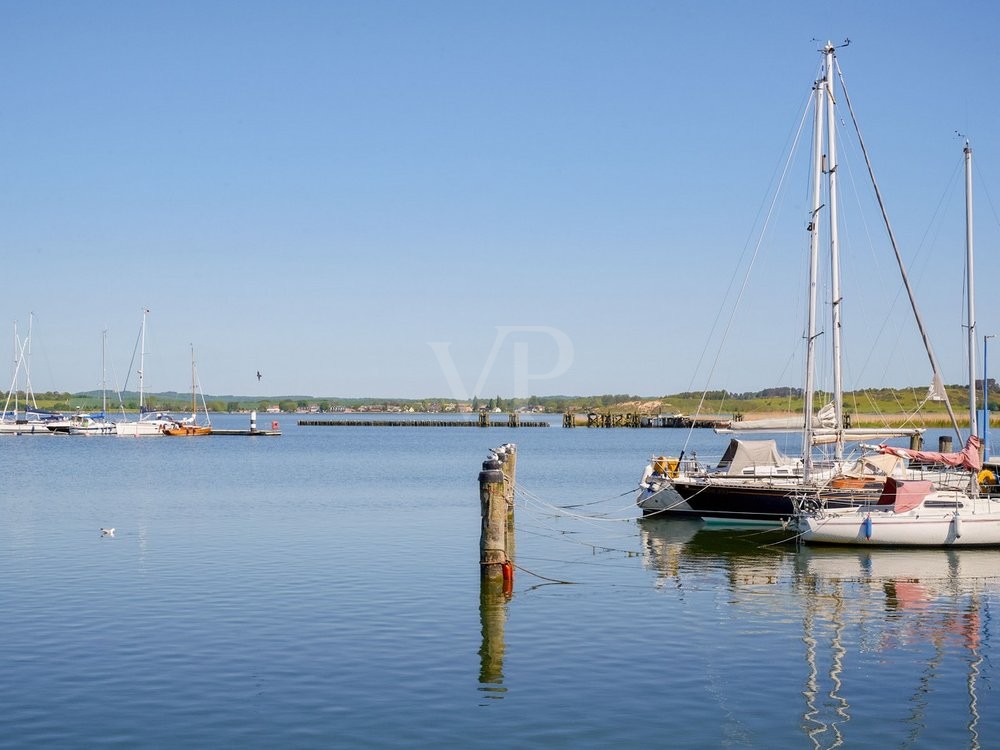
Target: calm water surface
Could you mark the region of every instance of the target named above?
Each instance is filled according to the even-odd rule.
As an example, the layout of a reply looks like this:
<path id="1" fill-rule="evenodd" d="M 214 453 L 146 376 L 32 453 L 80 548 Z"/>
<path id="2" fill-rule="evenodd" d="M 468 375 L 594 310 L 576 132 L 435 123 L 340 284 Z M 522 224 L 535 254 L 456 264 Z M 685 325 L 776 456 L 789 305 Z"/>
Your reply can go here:
<path id="1" fill-rule="evenodd" d="M 150 439 L 2 436 L 0 509 L 0 747 L 591 747 L 990 747 L 1000 736 L 992 647 L 1000 595 L 1000 551 L 797 551 L 777 534 L 705 526 L 699 522 L 639 521 L 631 492 L 651 454 L 680 452 L 688 433 L 670 430 L 367 428 L 305 428 L 283 414 L 281 438 Z M 518 444 L 517 565 L 512 598 L 481 596 L 478 563 L 480 525 L 477 474 L 489 448 L 507 442 Z M 687 447 L 706 456 L 720 452 L 725 440 L 705 432 Z M 243 417 L 217 417 L 216 426 L 245 427 Z"/>

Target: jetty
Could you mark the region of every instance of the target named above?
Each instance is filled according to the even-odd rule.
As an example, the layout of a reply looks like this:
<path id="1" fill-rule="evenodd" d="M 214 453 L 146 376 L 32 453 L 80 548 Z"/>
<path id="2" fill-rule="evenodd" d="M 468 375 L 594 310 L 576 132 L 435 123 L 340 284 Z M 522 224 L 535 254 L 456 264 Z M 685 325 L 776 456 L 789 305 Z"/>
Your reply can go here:
<path id="1" fill-rule="evenodd" d="M 543 421 L 520 420 L 520 414 L 514 413 L 508 414 L 506 420 L 492 420 L 488 413 L 480 413 L 478 419 L 474 421 L 464 420 L 428 420 L 406 419 L 334 419 L 326 420 L 314 419 L 297 421 L 299 426 L 374 427 L 473 427 L 478 428 L 501 427 L 510 428 L 533 427 L 548 427 L 550 423 Z"/>
<path id="2" fill-rule="evenodd" d="M 570 428 L 581 426 L 592 428 L 720 428 L 731 426 L 732 419 L 710 416 L 692 417 L 684 414 L 664 415 L 647 415 L 635 413 L 601 413 L 591 412 L 584 415 L 569 413 L 563 414 L 563 427 Z"/>
<path id="3" fill-rule="evenodd" d="M 270 429 L 259 429 L 257 426 L 256 412 L 251 412 L 249 429 L 218 429 L 213 427 L 208 435 L 233 436 L 255 436 L 272 437 L 282 435 L 278 420 L 272 420 Z"/>

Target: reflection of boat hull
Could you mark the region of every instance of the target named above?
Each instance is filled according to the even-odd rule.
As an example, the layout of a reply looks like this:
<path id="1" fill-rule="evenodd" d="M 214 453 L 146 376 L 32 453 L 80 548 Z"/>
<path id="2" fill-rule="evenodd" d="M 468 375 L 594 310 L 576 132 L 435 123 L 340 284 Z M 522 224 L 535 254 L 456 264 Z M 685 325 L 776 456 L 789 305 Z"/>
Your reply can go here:
<path id="1" fill-rule="evenodd" d="M 804 573 L 828 580 L 881 580 L 920 581 L 927 585 L 945 588 L 952 587 L 972 590 L 970 582 L 982 580 L 994 589 L 1000 586 L 997 552 L 985 549 L 891 549 L 826 546 L 816 546 L 797 549 L 797 563 Z"/>

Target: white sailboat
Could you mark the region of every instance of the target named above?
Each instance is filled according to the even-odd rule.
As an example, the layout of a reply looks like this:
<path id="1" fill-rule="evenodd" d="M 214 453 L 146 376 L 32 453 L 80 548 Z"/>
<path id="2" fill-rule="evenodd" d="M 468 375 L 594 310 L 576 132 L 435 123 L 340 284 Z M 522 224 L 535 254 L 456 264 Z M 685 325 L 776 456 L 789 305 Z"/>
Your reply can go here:
<path id="1" fill-rule="evenodd" d="M 144 392 L 144 365 L 146 320 L 149 310 L 144 308 L 140 333 L 140 360 L 138 374 L 139 416 L 137 420 L 133 421 L 123 420 L 115 423 L 115 430 L 117 435 L 138 437 L 147 436 L 164 436 L 164 430 L 176 424 L 175 420 L 164 414 L 160 413 L 153 414 L 146 411 Z"/>
<path id="2" fill-rule="evenodd" d="M 52 432 L 59 434 L 86 435 L 116 435 L 115 423 L 107 419 L 106 369 L 105 364 L 107 330 L 102 333 L 102 407 L 99 414 L 85 413 L 78 413 L 66 418 L 57 420 L 48 424 L 48 429 Z"/>
<path id="3" fill-rule="evenodd" d="M 28 335 L 21 341 L 15 321 L 13 339 L 15 356 L 12 380 L 0 421 L 0 434 L 52 434 L 48 426 L 54 421 L 60 419 L 62 415 L 38 408 L 31 385 L 30 372 L 31 337 L 32 333 L 33 315 L 29 315 Z M 19 404 L 19 382 L 23 377 L 24 405 Z"/>
<path id="4" fill-rule="evenodd" d="M 982 458 L 976 420 L 974 260 L 972 226 L 972 150 L 967 140 L 964 149 L 966 201 L 966 218 L 969 409 L 970 436 L 963 451 L 956 453 L 933 453 L 882 446 L 881 451 L 941 466 L 943 472 L 933 481 L 888 481 L 878 500 L 852 508 L 830 508 L 823 505 L 797 513 L 792 523 L 802 542 L 818 544 L 951 547 L 964 546 L 1000 546 L 1000 500 L 980 493 L 978 475 L 982 468 Z"/>
<path id="5" fill-rule="evenodd" d="M 845 457 L 845 444 L 899 437 L 919 438 L 923 429 L 852 429 L 845 426 L 842 372 L 840 262 L 838 231 L 838 171 L 834 85 L 835 47 L 828 42 L 821 51 L 824 57 L 822 74 L 813 85 L 814 126 L 811 187 L 812 201 L 809 225 L 808 301 L 805 339 L 804 408 L 798 418 L 735 422 L 718 433 L 772 433 L 794 431 L 802 434 L 802 456 L 793 457 L 780 454 L 773 440 L 734 439 L 717 466 L 711 468 L 690 459 L 675 459 L 671 472 L 656 472 L 655 467 L 670 460 L 662 457 L 649 463 L 641 481 L 637 503 L 645 515 L 683 515 L 751 523 L 774 524 L 787 521 L 794 514 L 796 496 L 809 492 L 837 505 L 852 505 L 877 496 L 888 475 L 907 476 L 905 461 L 872 460 L 869 456 Z M 814 409 L 816 358 L 816 343 L 819 338 L 818 303 L 821 214 L 825 211 L 829 235 L 833 400 L 818 410 Z M 925 335 L 935 385 L 941 382 L 936 360 Z M 826 456 L 818 459 L 813 449 L 825 445 L 831 448 Z M 826 200 L 824 204 L 823 177 L 826 181 Z"/>

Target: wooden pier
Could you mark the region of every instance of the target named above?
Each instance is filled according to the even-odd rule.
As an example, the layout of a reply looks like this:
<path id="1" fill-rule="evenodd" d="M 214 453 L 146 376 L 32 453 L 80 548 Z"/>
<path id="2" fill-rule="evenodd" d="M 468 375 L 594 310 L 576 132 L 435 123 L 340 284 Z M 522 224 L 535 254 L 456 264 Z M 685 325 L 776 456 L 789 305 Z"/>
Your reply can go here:
<path id="1" fill-rule="evenodd" d="M 321 420 L 315 419 L 298 421 L 298 426 L 335 426 L 358 427 L 474 427 L 478 428 L 501 427 L 513 428 L 528 427 L 549 427 L 549 422 L 520 420 L 520 414 L 514 413 L 508 414 L 506 420 L 491 420 L 488 413 L 481 413 L 476 421 L 443 420 L 389 419 L 371 419 L 361 420 L 349 419 Z"/>
<path id="2" fill-rule="evenodd" d="M 713 428 L 728 427 L 732 420 L 709 416 L 694 418 L 687 415 L 646 415 L 635 413 L 598 413 L 592 412 L 585 415 L 567 413 L 563 414 L 563 427 L 585 426 L 589 428 Z"/>

